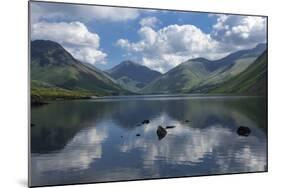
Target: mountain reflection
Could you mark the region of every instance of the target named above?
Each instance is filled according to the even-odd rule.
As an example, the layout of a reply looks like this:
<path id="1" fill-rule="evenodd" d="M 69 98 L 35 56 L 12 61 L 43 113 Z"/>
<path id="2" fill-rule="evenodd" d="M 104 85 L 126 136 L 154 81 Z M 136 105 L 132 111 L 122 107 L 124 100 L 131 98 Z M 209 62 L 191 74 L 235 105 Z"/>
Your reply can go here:
<path id="1" fill-rule="evenodd" d="M 224 173 L 263 171 L 267 169 L 266 126 L 266 118 L 264 104 L 259 98 L 236 98 L 192 99 L 183 97 L 178 99 L 154 100 L 99 100 L 59 102 L 32 110 L 32 121 L 37 125 L 32 130 L 32 137 L 36 142 L 32 143 L 31 169 L 33 177 L 33 184 L 46 184 L 50 182 L 69 183 L 150 178 L 200 175 Z M 236 128 L 242 125 L 250 127 L 252 132 L 248 137 L 241 137 L 236 134 Z M 159 141 L 156 132 L 158 125 L 165 126 L 176 126 L 171 129 L 167 129 L 167 135 Z M 150 124 L 136 126 L 145 119 L 150 119 Z M 57 118 L 49 118 L 44 114 L 52 115 Z M 192 121 L 186 124 L 185 120 Z"/>

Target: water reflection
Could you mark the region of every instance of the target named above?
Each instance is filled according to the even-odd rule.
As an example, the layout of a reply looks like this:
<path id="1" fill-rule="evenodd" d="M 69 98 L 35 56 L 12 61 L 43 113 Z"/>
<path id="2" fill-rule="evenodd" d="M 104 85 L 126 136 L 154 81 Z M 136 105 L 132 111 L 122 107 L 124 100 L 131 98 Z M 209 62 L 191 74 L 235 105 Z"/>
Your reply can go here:
<path id="1" fill-rule="evenodd" d="M 67 144 L 63 149 L 57 152 L 47 154 L 43 155 L 33 154 L 31 158 L 36 158 L 36 168 L 41 172 L 53 171 L 60 170 L 65 171 L 73 169 L 74 170 L 80 170 L 87 169 L 93 160 L 101 158 L 102 154 L 102 148 L 101 144 L 107 137 L 106 133 L 102 130 L 98 130 L 94 127 L 91 128 L 82 130 L 72 139 Z"/>
<path id="2" fill-rule="evenodd" d="M 160 100 L 148 98 L 141 98 L 137 100 L 127 100 L 121 99 L 58 102 L 40 108 L 32 109 L 32 122 L 36 124 L 32 129 L 32 154 L 31 161 L 32 185 L 48 185 L 64 183 L 92 182 L 165 177 L 186 176 L 225 173 L 263 171 L 267 169 L 266 140 L 267 125 L 266 118 L 266 105 L 264 99 L 256 98 L 215 98 L 211 99 L 179 97 L 178 99 L 166 97 L 165 100 Z M 245 125 L 251 128 L 251 134 L 247 137 L 238 136 L 236 130 L 240 125 Z M 164 126 L 176 126 L 171 129 L 167 129 L 167 135 L 159 141 L 156 131 L 159 125 Z M 150 124 L 136 126 L 145 119 L 150 119 Z M 187 119 L 192 121 L 187 124 Z M 136 137 L 136 133 L 141 135 Z"/>

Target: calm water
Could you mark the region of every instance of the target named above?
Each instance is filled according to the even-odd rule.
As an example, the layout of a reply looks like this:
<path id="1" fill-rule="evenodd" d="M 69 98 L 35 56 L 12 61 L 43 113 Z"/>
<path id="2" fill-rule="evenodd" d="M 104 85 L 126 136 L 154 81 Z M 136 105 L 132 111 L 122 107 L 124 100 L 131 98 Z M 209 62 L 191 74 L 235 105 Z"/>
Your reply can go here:
<path id="1" fill-rule="evenodd" d="M 266 98 L 244 97 L 215 97 L 179 96 L 175 97 L 167 96 L 155 97 L 148 96 L 144 97 L 118 97 L 89 100 L 59 101 L 42 107 L 32 108 L 31 113 L 31 122 L 36 125 L 31 128 L 31 182 L 32 186 L 43 185 L 80 183 L 167 177 L 203 175 L 229 173 L 263 171 L 267 170 L 267 137 Z M 156 131 L 159 125 L 165 126 L 175 126 L 175 128 L 167 129 L 167 135 L 159 141 Z M 240 125 L 250 127 L 251 133 L 248 137 L 240 136 L 235 132 Z M 150 119 L 150 124 L 138 126 L 145 119 Z M 185 120 L 192 121 L 186 124 Z"/>

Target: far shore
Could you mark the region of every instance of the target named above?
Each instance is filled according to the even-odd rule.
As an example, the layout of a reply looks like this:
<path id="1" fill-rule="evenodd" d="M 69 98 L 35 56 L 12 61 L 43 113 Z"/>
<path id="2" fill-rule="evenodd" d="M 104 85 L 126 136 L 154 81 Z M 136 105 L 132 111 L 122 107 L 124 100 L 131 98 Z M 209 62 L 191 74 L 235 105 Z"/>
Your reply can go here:
<path id="1" fill-rule="evenodd" d="M 39 99 L 39 98 L 35 100 L 31 100 L 31 105 L 32 107 L 45 105 L 55 101 L 79 100 L 86 100 L 93 99 L 91 100 L 112 99 L 124 99 L 128 100 L 148 98 L 181 98 L 185 97 L 197 99 L 195 98 L 206 98 L 210 99 L 225 98 L 225 97 L 232 98 L 239 98 L 243 97 L 247 98 L 252 97 L 268 97 L 264 95 L 259 95 L 239 94 L 204 94 L 200 93 L 194 94 L 196 93 L 191 93 L 189 94 L 142 94 L 126 95 L 122 95 L 94 96 L 74 97 L 67 97 L 49 98 L 45 98 L 43 97 Z"/>

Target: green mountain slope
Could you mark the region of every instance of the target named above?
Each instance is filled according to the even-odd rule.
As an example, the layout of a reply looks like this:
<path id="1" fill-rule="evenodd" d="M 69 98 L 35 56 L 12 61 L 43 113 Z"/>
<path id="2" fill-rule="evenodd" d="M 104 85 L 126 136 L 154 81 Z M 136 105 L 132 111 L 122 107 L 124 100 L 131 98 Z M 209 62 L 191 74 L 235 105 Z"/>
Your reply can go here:
<path id="1" fill-rule="evenodd" d="M 221 59 L 212 61 L 202 58 L 198 58 L 189 60 L 179 65 L 166 73 L 142 89 L 142 92 L 147 94 L 152 93 L 205 93 L 207 92 L 218 84 L 224 82 L 234 76 L 242 72 L 249 66 L 263 53 L 266 48 L 266 44 L 258 44 L 255 48 L 251 49 L 238 51 L 227 56 Z"/>
<path id="2" fill-rule="evenodd" d="M 57 88 L 60 88 L 69 91 L 77 91 L 85 93 L 92 93 L 92 95 L 117 95 L 127 93 L 127 91 L 123 89 L 112 79 L 101 71 L 89 67 L 85 65 L 77 60 L 62 47 L 62 46 L 55 42 L 43 40 L 36 40 L 31 42 L 31 80 L 43 82 L 51 85 Z M 32 85 L 32 89 L 39 86 Z"/>
<path id="3" fill-rule="evenodd" d="M 236 93 L 241 94 L 262 95 L 266 95 L 267 93 L 267 76 L 268 72 L 267 67 L 267 52 L 264 52 L 258 59 L 245 70 L 239 74 L 231 78 L 225 82 L 217 86 L 216 88 L 209 91 L 211 93 Z"/>
<path id="4" fill-rule="evenodd" d="M 161 73 L 154 70 L 149 69 L 149 68 L 131 61 L 127 60 L 122 62 L 116 66 L 106 72 L 112 77 L 118 81 L 118 82 L 122 87 L 134 92 L 138 92 L 141 89 L 146 85 L 160 76 L 161 76 Z"/>
<path id="5" fill-rule="evenodd" d="M 144 93 L 180 93 L 185 92 L 189 90 L 194 86 L 198 85 L 202 79 L 207 78 L 205 77 L 209 74 L 205 67 L 202 64 L 195 61 L 190 61 L 187 63 L 183 63 L 166 73 L 159 78 L 154 81 L 146 86 L 142 91 Z"/>

